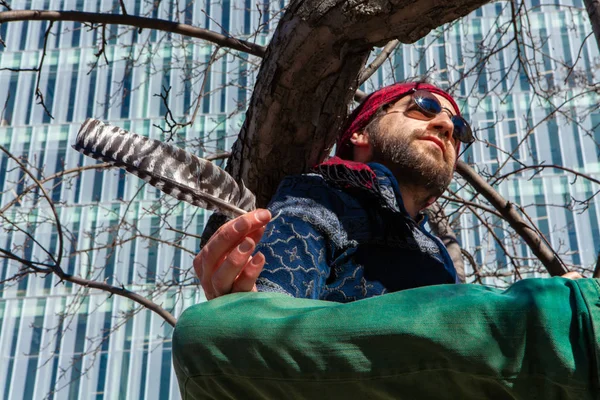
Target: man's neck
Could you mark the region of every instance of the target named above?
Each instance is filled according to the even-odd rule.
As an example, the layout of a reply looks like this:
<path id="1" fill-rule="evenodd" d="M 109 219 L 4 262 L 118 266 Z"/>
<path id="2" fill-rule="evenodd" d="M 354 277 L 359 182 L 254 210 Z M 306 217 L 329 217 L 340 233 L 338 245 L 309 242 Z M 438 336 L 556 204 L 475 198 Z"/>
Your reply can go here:
<path id="1" fill-rule="evenodd" d="M 405 208 L 410 217 L 414 220 L 418 220 L 419 213 L 422 209 L 426 207 L 430 196 L 423 188 L 417 187 L 410 185 L 403 184 L 399 183 L 400 194 Z"/>

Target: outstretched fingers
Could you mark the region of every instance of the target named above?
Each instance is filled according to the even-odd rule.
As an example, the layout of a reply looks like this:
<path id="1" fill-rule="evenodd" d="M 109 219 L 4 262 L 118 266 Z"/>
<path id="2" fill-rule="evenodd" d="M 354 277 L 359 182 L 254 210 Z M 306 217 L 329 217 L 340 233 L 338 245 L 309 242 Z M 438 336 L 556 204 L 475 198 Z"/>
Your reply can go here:
<path id="1" fill-rule="evenodd" d="M 251 255 L 255 249 L 256 244 L 264 232 L 264 228 L 259 228 L 258 230 L 251 233 L 248 237 L 244 238 L 240 244 L 230 252 L 221 264 L 215 271 L 212 277 L 210 294 L 216 297 L 226 294 L 239 291 L 252 291 L 254 287 L 254 283 L 258 277 L 260 270 L 256 273 L 256 262 L 262 258 Z M 255 276 L 253 283 L 249 284 L 247 281 L 251 280 Z M 240 278 L 243 282 L 241 284 L 237 283 Z M 264 265 L 264 256 L 262 256 L 263 262 L 260 268 Z M 247 267 L 249 271 L 244 272 Z M 209 298 L 208 292 L 206 297 Z M 252 260 L 255 260 L 253 264 Z"/>
<path id="2" fill-rule="evenodd" d="M 257 291 L 256 282 L 265 264 L 265 257 L 261 252 L 257 252 L 246 264 L 236 279 L 231 290 L 232 293 L 239 292 Z"/>
<path id="3" fill-rule="evenodd" d="M 247 264 L 253 273 L 243 275 L 241 287 L 247 288 L 248 284 L 243 281 L 256 272 L 251 263 L 251 255 L 256 244 L 261 240 L 266 224 L 272 219 L 269 210 L 258 209 L 228 222 L 217 231 L 194 260 L 194 268 L 201 282 L 203 288 L 208 299 L 232 292 L 240 286 L 234 286 L 236 279 Z"/>

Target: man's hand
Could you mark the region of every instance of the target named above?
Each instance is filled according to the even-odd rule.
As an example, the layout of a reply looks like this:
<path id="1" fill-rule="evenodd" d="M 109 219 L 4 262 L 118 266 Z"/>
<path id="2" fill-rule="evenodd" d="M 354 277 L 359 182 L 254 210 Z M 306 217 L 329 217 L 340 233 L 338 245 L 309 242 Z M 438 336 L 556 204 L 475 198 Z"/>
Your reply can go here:
<path id="1" fill-rule="evenodd" d="M 569 272 L 565 274 L 561 276 L 561 277 L 573 280 L 580 279 L 584 278 L 583 277 L 582 275 L 577 272 Z"/>
<path id="2" fill-rule="evenodd" d="M 256 291 L 255 283 L 265 263 L 265 256 L 259 252 L 252 256 L 252 252 L 264 233 L 265 227 L 271 219 L 270 211 L 263 209 L 258 209 L 236 218 L 220 227 L 195 258 L 193 264 L 195 271 L 199 278 L 208 300 L 230 293 Z"/>

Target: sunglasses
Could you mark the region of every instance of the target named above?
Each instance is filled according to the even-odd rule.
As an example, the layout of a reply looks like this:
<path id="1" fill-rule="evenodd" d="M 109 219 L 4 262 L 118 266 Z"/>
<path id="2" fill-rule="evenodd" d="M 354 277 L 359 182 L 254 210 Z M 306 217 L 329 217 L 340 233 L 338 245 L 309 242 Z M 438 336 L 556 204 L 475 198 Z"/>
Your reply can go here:
<path id="1" fill-rule="evenodd" d="M 419 90 L 413 89 L 412 99 L 418 110 L 427 118 L 432 118 L 440 113 L 444 110 L 448 110 L 452 114 L 451 110 L 442 106 L 438 99 L 431 93 L 425 90 Z M 457 140 L 463 143 L 470 144 L 475 141 L 471 127 L 465 119 L 457 115 L 452 115 L 451 120 L 454 126 L 453 135 Z"/>

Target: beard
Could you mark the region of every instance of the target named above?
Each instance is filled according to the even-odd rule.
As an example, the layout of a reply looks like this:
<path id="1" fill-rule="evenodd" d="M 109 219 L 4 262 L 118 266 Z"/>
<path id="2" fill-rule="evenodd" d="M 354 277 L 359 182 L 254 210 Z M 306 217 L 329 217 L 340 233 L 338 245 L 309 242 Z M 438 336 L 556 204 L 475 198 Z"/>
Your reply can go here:
<path id="1" fill-rule="evenodd" d="M 437 198 L 443 193 L 450 183 L 453 176 L 453 166 L 422 153 L 414 143 L 418 138 L 425 135 L 425 130 L 415 130 L 408 135 L 391 133 L 383 134 L 376 123 L 376 127 L 368 132 L 373 151 L 373 157 L 372 161 L 380 163 L 389 168 L 401 186 L 420 188 L 427 198 L 433 197 Z"/>

